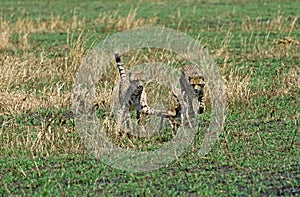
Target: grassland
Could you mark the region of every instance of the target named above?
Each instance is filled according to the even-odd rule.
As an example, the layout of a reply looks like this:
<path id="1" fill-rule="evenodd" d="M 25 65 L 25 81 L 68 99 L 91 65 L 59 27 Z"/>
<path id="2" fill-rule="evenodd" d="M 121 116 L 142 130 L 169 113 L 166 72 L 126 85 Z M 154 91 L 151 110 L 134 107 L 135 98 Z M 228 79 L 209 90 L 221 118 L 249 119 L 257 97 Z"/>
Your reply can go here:
<path id="1" fill-rule="evenodd" d="M 213 196 L 250 195 L 254 196 L 271 195 L 295 196 L 300 194 L 300 141 L 299 137 L 300 31 L 300 2 L 291 0 L 279 1 L 234 1 L 143 1 L 86 1 L 82 2 L 62 1 L 13 1 L 0 1 L 0 168 L 0 195 L 49 196 L 78 196 L 111 195 L 118 196 L 127 194 L 148 196 L 155 195 Z M 189 151 L 167 166 L 150 172 L 134 173 L 118 170 L 101 163 L 86 151 L 85 147 L 74 127 L 74 121 L 68 113 L 71 105 L 71 98 L 75 75 L 84 57 L 97 42 L 116 32 L 144 25 L 156 25 L 177 29 L 200 41 L 207 49 L 219 67 L 226 82 L 227 108 L 225 127 L 213 149 L 203 158 Z M 102 91 L 97 98 L 102 110 L 109 104 L 110 91 Z M 136 60 L 131 53 L 126 55 L 124 60 L 131 65 L 143 60 L 142 54 L 136 54 Z M 164 53 L 158 52 L 147 57 L 152 61 L 165 58 Z M 112 71 L 102 80 L 115 79 L 117 75 L 116 71 Z"/>

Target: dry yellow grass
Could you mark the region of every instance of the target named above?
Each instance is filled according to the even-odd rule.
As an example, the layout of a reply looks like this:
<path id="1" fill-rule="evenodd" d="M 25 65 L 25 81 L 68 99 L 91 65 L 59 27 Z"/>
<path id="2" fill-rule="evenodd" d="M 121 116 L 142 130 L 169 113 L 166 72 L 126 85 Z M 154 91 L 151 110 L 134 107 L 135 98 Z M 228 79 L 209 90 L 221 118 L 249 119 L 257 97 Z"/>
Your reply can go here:
<path id="1" fill-rule="evenodd" d="M 25 52 L 19 55 L 2 52 L 0 62 L 0 115 L 16 115 L 35 113 L 42 109 L 68 109 L 71 105 L 72 86 L 74 82 L 75 74 L 82 60 L 87 52 L 84 48 L 87 41 L 84 37 L 84 30 L 76 39 L 71 32 L 84 28 L 85 20 L 79 20 L 74 16 L 71 21 L 65 21 L 58 17 L 45 21 L 26 19 L 18 19 L 15 24 L 0 18 L 0 50 L 7 51 L 21 49 Z M 275 95 L 286 95 L 295 94 L 299 86 L 299 65 L 295 65 L 282 75 L 282 86 L 273 88 L 265 92 L 261 90 L 255 92 L 249 87 L 250 81 L 250 74 L 242 74 L 234 67 L 241 59 L 253 61 L 264 58 L 277 57 L 288 57 L 295 54 L 299 49 L 296 41 L 292 42 L 280 43 L 280 39 L 276 38 L 270 41 L 269 36 L 271 32 L 278 30 L 289 32 L 294 29 L 296 19 L 287 24 L 280 16 L 268 23 L 263 23 L 258 20 L 248 19 L 242 26 L 244 31 L 264 30 L 267 36 L 263 37 L 253 35 L 247 38 L 239 37 L 241 49 L 240 55 L 231 51 L 229 47 L 232 40 L 231 28 L 219 48 L 210 51 L 214 59 L 223 58 L 224 62 L 219 65 L 226 81 L 227 102 L 230 108 L 234 103 L 248 103 L 253 96 L 266 94 Z M 22 125 L 11 119 L 4 122 L 0 131 L 0 136 L 3 140 L 2 148 L 9 150 L 17 148 L 45 156 L 59 152 L 79 152 L 84 151 L 84 146 L 78 142 L 78 136 L 74 135 L 74 126 L 60 124 L 56 127 L 50 126 L 56 117 L 41 119 L 41 125 L 35 126 Z M 140 26 L 157 24 L 158 18 L 137 18 L 136 14 L 137 10 L 133 8 L 126 17 L 120 17 L 117 12 L 106 14 L 96 19 L 91 23 L 105 27 L 105 31 L 112 30 L 121 31 Z M 51 52 L 58 53 L 63 49 L 67 53 L 63 56 L 47 57 L 47 49 L 39 55 L 29 50 L 34 47 L 30 41 L 30 36 L 38 33 L 67 32 L 68 36 L 65 46 L 57 46 L 49 49 Z M 131 51 L 124 55 L 124 61 L 128 69 L 145 62 L 164 62 L 168 63 L 177 62 L 181 65 L 184 61 L 172 53 L 162 50 Z M 117 70 L 113 65 L 100 80 L 95 102 L 104 110 L 110 109 L 112 101 L 112 88 L 118 78 Z M 165 87 L 159 84 L 151 84 L 147 86 L 150 105 L 155 105 L 161 92 Z M 168 108 L 174 105 L 168 102 L 173 97 L 165 91 L 164 98 L 158 101 Z M 11 38 L 12 34 L 20 34 L 18 42 L 12 42 Z M 210 104 L 208 92 L 206 89 L 206 105 Z M 228 59 L 236 59 L 236 61 L 228 63 Z M 254 43 L 252 49 L 248 43 Z M 9 130 L 10 134 L 3 131 Z M 243 51 L 251 49 L 251 52 Z"/>
<path id="2" fill-rule="evenodd" d="M 2 140 L 2 150 L 21 150 L 27 153 L 40 156 L 52 156 L 58 152 L 62 153 L 79 152 L 84 151 L 84 145 L 80 143 L 79 137 L 74 130 L 74 126 L 56 122 L 67 117 L 45 117 L 40 120 L 41 125 L 33 126 L 16 123 L 12 115 L 16 117 L 25 113 L 29 118 L 37 113 L 42 109 L 68 109 L 71 105 L 72 86 L 74 82 L 75 74 L 86 52 L 84 48 L 87 40 L 83 37 L 84 31 L 82 31 L 78 38 L 74 38 L 71 32 L 80 29 L 84 29 L 85 20 L 78 20 L 75 15 L 71 21 L 64 21 L 59 17 L 55 17 L 45 21 L 28 19 L 30 18 L 19 19 L 14 23 L 1 18 L 0 29 L 0 50 L 5 51 L 20 49 L 24 50 L 24 54 L 18 55 L 2 52 L 0 62 L 0 115 L 12 117 L 7 120 L 3 120 L 0 130 L 0 136 Z M 48 58 L 46 50 L 38 56 L 33 52 L 28 52 L 35 47 L 31 45 L 29 37 L 37 33 L 51 33 L 58 32 L 68 33 L 68 37 L 64 46 L 56 46 L 50 49 L 51 52 L 58 53 L 62 50 L 66 51 L 67 55 Z M 156 22 L 157 18 L 144 19 L 136 17 L 136 10 L 132 10 L 126 17 L 119 17 L 117 12 L 95 19 L 92 23 L 103 26 L 108 29 L 113 28 L 119 31 L 145 25 L 151 25 Z M 95 102 L 104 103 L 107 110 L 111 101 L 111 95 L 112 91 L 104 84 L 103 88 L 98 94 Z M 19 34 L 17 42 L 12 42 L 12 34 Z M 106 76 L 106 79 L 113 75 L 117 77 L 114 71 L 110 76 Z M 54 122 L 56 126 L 52 126 Z M 8 133 L 4 131 L 11 131 Z"/>
<path id="3" fill-rule="evenodd" d="M 108 13 L 103 14 L 103 16 L 99 18 L 94 20 L 93 24 L 97 26 L 99 25 L 101 26 L 105 24 L 105 28 L 108 30 L 111 29 L 115 29 L 119 31 L 127 30 L 130 29 L 143 26 L 147 26 L 154 25 L 158 21 L 157 17 L 150 18 L 144 19 L 146 18 L 137 18 L 137 9 L 131 9 L 128 14 L 128 15 L 124 17 L 120 17 L 118 12 L 116 11 L 111 12 L 113 13 L 107 14 Z"/>
<path id="4" fill-rule="evenodd" d="M 38 82 L 41 79 L 46 79 L 54 74 L 57 76 L 62 77 L 70 83 L 74 81 L 68 77 L 73 76 L 81 61 L 84 55 L 82 36 L 75 40 L 74 47 L 67 45 L 70 50 L 67 58 L 49 60 L 44 57 L 37 58 L 30 54 L 25 54 L 21 57 L 17 57 L 7 56 L 2 59 L 3 68 L 0 76 L 2 91 L 12 89 L 9 87 L 16 87 L 29 81 L 34 81 Z M 1 44 L 0 48 L 4 49 L 11 45 L 9 38 L 14 33 L 22 33 L 17 47 L 21 48 L 25 50 L 31 47 L 28 39 L 29 33 L 46 32 L 58 32 L 56 31 L 69 32 L 84 26 L 84 20 L 79 21 L 75 15 L 71 21 L 64 21 L 58 17 L 54 17 L 48 21 L 32 20 L 27 18 L 23 19 L 18 19 L 16 23 L 12 23 L 1 18 L 0 30 L 2 31 L 0 39 Z M 137 9 L 132 9 L 126 17 L 119 17 L 117 11 L 111 14 L 107 14 L 94 20 L 94 25 L 104 24 L 110 29 L 124 30 L 143 25 L 152 25 L 156 23 L 156 18 L 146 20 L 141 18 L 136 17 Z M 253 50 L 252 53 L 242 53 L 247 55 L 249 59 L 265 58 L 273 55 L 280 57 L 295 53 L 298 48 L 285 45 L 278 45 L 278 40 L 274 40 L 271 44 L 267 42 L 268 37 L 265 37 L 266 43 L 265 45 L 254 44 L 258 50 Z M 266 32 L 270 32 L 279 28 L 285 31 L 290 31 L 294 29 L 296 18 L 287 25 L 280 14 L 276 19 L 262 23 L 259 19 L 254 20 L 248 19 L 244 24 L 244 30 L 251 31 L 265 28 Z M 233 58 L 234 54 L 228 53 L 228 44 L 231 40 L 230 31 L 224 39 L 223 45 L 216 52 L 214 58 L 220 57 Z M 133 65 L 141 61 L 134 54 L 128 62 L 128 65 Z M 155 56 L 147 59 L 147 61 L 161 61 L 164 57 Z M 252 40 L 241 40 L 242 48 L 247 48 L 247 42 Z M 256 43 L 260 43 L 259 37 L 252 36 Z M 65 67 L 65 73 L 59 70 L 60 65 Z M 55 89 L 57 85 L 54 83 L 52 89 Z M 235 80 L 239 81 L 238 76 Z M 226 88 L 230 91 L 230 87 Z M 234 82 L 234 79 L 229 80 Z"/>
<path id="5" fill-rule="evenodd" d="M 36 110 L 40 108 L 45 108 L 52 107 L 56 108 L 65 107 L 69 105 L 70 92 L 66 92 L 61 90 L 64 86 L 72 84 L 75 71 L 69 67 L 68 72 L 65 72 L 61 69 L 63 60 L 52 60 L 42 57 L 37 58 L 32 55 L 24 55 L 20 58 L 11 56 L 6 56 L 1 60 L 2 68 L 0 71 L 0 84 L 1 88 L 0 95 L 1 110 L 0 113 L 8 112 L 14 114 L 24 112 L 31 110 Z M 62 80 L 59 82 L 57 81 L 57 77 Z M 44 83 L 49 84 L 45 86 L 42 84 Z"/>

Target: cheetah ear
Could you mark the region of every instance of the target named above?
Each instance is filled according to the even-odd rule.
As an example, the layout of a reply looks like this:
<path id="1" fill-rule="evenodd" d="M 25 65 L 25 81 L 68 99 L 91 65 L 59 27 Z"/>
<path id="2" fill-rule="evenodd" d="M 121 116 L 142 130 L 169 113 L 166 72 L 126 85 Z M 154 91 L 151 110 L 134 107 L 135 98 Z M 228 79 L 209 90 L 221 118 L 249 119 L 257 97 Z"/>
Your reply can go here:
<path id="1" fill-rule="evenodd" d="M 188 80 L 191 81 L 192 79 L 191 75 L 190 77 L 189 75 Z"/>
<path id="2" fill-rule="evenodd" d="M 205 79 L 203 75 L 201 75 L 201 78 L 204 82 L 205 80 Z"/>

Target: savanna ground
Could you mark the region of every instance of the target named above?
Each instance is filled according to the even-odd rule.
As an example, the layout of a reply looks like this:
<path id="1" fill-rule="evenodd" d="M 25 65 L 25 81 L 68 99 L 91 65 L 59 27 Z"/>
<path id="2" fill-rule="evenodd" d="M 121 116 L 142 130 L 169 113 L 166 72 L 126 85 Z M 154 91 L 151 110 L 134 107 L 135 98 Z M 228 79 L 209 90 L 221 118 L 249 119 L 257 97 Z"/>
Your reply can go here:
<path id="1" fill-rule="evenodd" d="M 87 1 L 83 2 L 61 1 L 12 1 L 0 1 L 0 145 L 1 149 L 0 156 L 0 196 L 17 195 L 31 196 L 36 195 L 109 195 L 174 195 L 196 196 L 233 195 L 280 195 L 295 196 L 300 194 L 299 133 L 299 108 L 300 20 L 300 1 L 267 1 L 240 1 L 139 1 Z M 226 81 L 227 107 L 225 126 L 212 150 L 203 158 L 189 151 L 167 166 L 150 172 L 133 173 L 115 169 L 100 162 L 89 154 L 74 127 L 75 122 L 70 114 L 72 88 L 76 73 L 84 57 L 96 43 L 117 32 L 144 25 L 154 25 L 163 26 L 179 30 L 200 41 L 212 56 Z M 139 51 L 125 54 L 124 59 L 129 66 L 145 61 L 162 61 L 172 56 L 165 51 L 148 52 Z M 100 112 L 105 114 L 105 109 L 109 104 L 111 88 L 105 81 L 117 79 L 117 71 L 113 69 L 98 83 L 102 89 L 98 95 L 97 100 Z M 209 120 L 209 109 L 203 118 Z M 207 98 L 208 110 L 210 104 Z"/>

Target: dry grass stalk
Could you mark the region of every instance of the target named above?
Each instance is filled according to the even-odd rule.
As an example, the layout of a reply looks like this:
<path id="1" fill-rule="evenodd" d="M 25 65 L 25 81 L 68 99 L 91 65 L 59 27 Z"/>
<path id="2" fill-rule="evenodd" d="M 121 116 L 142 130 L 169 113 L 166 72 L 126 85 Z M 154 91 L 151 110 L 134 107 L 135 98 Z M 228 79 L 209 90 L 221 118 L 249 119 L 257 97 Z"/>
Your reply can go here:
<path id="1" fill-rule="evenodd" d="M 283 73 L 283 78 L 281 82 L 281 86 L 279 87 L 275 87 L 268 91 L 269 96 L 270 95 L 277 96 L 281 96 L 285 95 L 290 96 L 294 95 L 298 93 L 300 88 L 300 70 L 299 65 L 294 65 L 288 71 L 288 72 Z M 282 67 L 285 67 L 286 65 L 282 63 Z M 274 80 L 276 80 L 275 78 Z"/>
<path id="2" fill-rule="evenodd" d="M 231 71 L 229 75 L 226 79 L 226 85 L 227 101 L 229 105 L 237 102 L 241 103 L 248 103 L 250 99 L 251 95 L 251 91 L 249 87 L 248 88 L 250 77 L 249 75 L 243 76 L 238 75 L 232 71 Z"/>
<path id="3" fill-rule="evenodd" d="M 278 15 L 274 18 L 270 18 L 266 19 L 258 17 L 256 18 L 252 18 L 248 17 L 247 19 L 242 22 L 242 30 L 246 32 L 262 31 L 271 32 L 277 32 L 279 31 L 290 32 L 294 29 L 296 22 L 298 19 L 298 17 L 296 17 L 292 20 L 286 17 L 284 17 L 282 13 L 278 13 Z"/>
<path id="4" fill-rule="evenodd" d="M 19 56 L 3 55 L 0 61 L 0 115 L 21 114 L 28 111 L 38 111 L 42 108 L 66 108 L 70 107 L 71 89 L 75 74 L 85 54 L 85 44 L 84 31 L 80 35 L 76 40 L 70 33 L 67 40 L 67 44 L 61 49 L 66 49 L 67 55 L 63 57 L 55 57 L 50 59 L 43 55 L 39 57 L 32 53 L 27 52 Z M 214 58 L 225 58 L 223 68 L 228 71 L 233 68 L 234 64 L 249 60 L 257 61 L 262 58 L 287 57 L 291 56 L 295 57 L 299 45 L 293 40 L 284 40 L 285 45 L 278 45 L 279 37 L 269 40 L 272 32 L 292 32 L 298 18 L 288 22 L 280 13 L 277 18 L 265 21 L 259 18 L 250 18 L 243 22 L 241 31 L 252 32 L 252 36 L 246 38 L 241 35 L 240 40 L 242 58 L 236 59 L 237 53 L 229 50 L 230 43 L 234 41 L 230 29 L 219 48 L 215 50 Z M 1 147 L 6 150 L 22 150 L 42 156 L 49 156 L 57 153 L 84 152 L 84 146 L 75 134 L 74 127 L 64 126 L 57 127 L 51 120 L 43 119 L 40 126 L 32 126 L 17 124 L 14 119 L 3 121 L 0 131 Z M 35 33 L 68 32 L 84 27 L 85 19 L 80 20 L 74 15 L 71 21 L 65 21 L 57 16 L 45 21 L 28 19 L 18 19 L 16 24 L 1 18 L 0 29 L 0 50 L 14 48 L 27 50 L 34 46 L 30 42 L 30 36 Z M 283 75 L 282 87 L 275 86 L 267 92 L 251 92 L 249 86 L 251 76 L 242 74 L 234 70 L 230 71 L 227 77 L 227 100 L 230 105 L 239 102 L 247 103 L 253 95 L 268 93 L 274 95 L 295 95 L 299 89 L 299 65 L 296 65 Z M 150 18 L 146 19 L 137 17 L 137 9 L 133 9 L 124 17 L 119 16 L 117 11 L 94 20 L 93 24 L 103 26 L 105 32 L 125 30 L 146 25 L 153 25 L 157 23 L 158 18 Z M 148 51 L 134 51 L 128 53 L 124 60 L 128 69 L 143 62 L 177 62 L 182 63 L 182 59 L 171 53 L 165 51 L 149 49 Z M 112 101 L 112 88 L 118 76 L 114 66 L 101 78 L 99 90 L 95 101 L 100 104 L 101 109 L 110 109 Z M 168 108 L 168 103 L 163 103 L 173 98 L 161 84 L 150 83 L 147 87 L 150 106 L 158 103 Z M 14 34 L 19 34 L 19 39 L 16 47 L 9 38 Z M 206 105 L 209 105 L 209 95 L 206 88 Z M 109 129 L 113 129 L 113 122 L 105 123 Z M 256 31 L 264 31 L 265 36 L 256 35 Z M 235 63 L 227 63 L 227 59 L 234 59 Z M 128 146 L 137 146 L 130 142 Z M 121 142 L 124 146 L 129 143 Z M 115 135 L 116 142 L 119 139 Z M 53 49 L 58 51 L 59 47 Z M 161 100 L 157 101 L 158 96 Z"/>
<path id="5" fill-rule="evenodd" d="M 153 25 L 157 22 L 158 18 L 146 18 L 148 19 L 141 18 L 137 18 L 137 9 L 132 9 L 128 14 L 128 15 L 124 17 L 120 17 L 118 12 L 116 12 L 116 11 L 110 14 L 106 14 L 100 18 L 95 20 L 94 23 L 96 25 L 101 25 L 105 24 L 105 28 L 109 30 L 112 29 L 116 29 L 117 31 L 121 31 L 130 29 L 138 27 L 145 26 Z"/>

